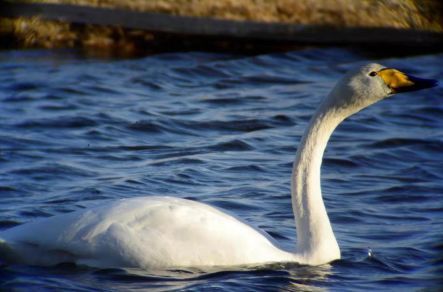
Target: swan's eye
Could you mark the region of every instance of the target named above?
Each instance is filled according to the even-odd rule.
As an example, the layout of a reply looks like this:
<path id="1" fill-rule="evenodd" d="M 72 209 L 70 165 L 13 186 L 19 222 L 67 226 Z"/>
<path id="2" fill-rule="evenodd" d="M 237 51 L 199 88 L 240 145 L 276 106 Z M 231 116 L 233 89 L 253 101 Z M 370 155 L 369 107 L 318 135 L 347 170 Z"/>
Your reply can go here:
<path id="1" fill-rule="evenodd" d="M 373 71 L 369 73 L 369 76 L 373 77 L 377 75 L 377 72 Z"/>

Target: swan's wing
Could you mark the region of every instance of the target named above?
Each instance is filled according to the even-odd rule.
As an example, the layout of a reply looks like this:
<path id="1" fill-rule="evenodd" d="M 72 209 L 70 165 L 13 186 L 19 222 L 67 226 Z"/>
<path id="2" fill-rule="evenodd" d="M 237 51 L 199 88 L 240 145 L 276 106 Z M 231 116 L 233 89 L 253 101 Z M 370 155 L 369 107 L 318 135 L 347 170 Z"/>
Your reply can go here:
<path id="1" fill-rule="evenodd" d="M 15 227 L 0 234 L 3 239 L 21 255 L 23 261 L 40 264 L 51 264 L 66 261 L 101 267 L 123 266 L 130 267 L 207 266 L 212 265 L 230 265 L 267 262 L 279 260 L 289 260 L 288 254 L 278 249 L 264 236 L 249 226 L 213 207 L 193 201 L 167 197 L 142 197 L 116 201 L 97 207 L 52 217 Z"/>

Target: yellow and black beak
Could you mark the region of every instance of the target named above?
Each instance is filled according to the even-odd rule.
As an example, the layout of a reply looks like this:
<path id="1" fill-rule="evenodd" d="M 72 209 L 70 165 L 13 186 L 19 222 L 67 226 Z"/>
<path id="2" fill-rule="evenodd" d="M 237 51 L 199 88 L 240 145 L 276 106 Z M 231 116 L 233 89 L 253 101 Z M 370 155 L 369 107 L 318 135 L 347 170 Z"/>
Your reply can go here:
<path id="1" fill-rule="evenodd" d="M 384 68 L 377 72 L 377 75 L 379 75 L 390 89 L 392 94 L 396 93 L 414 91 L 427 88 L 431 88 L 437 86 L 438 84 L 437 80 L 429 79 L 423 79 L 411 76 L 404 73 L 398 70 L 389 68 Z"/>

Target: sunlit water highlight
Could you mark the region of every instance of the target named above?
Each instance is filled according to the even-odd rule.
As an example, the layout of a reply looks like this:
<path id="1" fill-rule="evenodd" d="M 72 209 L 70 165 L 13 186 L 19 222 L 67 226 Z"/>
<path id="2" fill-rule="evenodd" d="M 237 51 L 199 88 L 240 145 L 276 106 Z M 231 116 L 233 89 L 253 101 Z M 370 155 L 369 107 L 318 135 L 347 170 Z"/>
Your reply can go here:
<path id="1" fill-rule="evenodd" d="M 295 236 L 289 189 L 291 166 L 300 137 L 314 109 L 344 72 L 355 64 L 368 62 L 367 58 L 349 51 L 337 49 L 313 49 L 304 51 L 264 55 L 256 57 L 205 53 L 182 53 L 158 55 L 134 60 L 104 60 L 85 59 L 72 54 L 36 51 L 0 52 L 0 228 L 4 229 L 36 219 L 95 205 L 105 200 L 146 195 L 168 195 L 193 199 L 223 208 L 272 235 L 286 249 L 294 248 Z M 336 235 L 342 250 L 343 259 L 322 267 L 279 265 L 255 268 L 237 267 L 231 271 L 209 270 L 148 271 L 116 269 L 102 270 L 64 265 L 49 268 L 14 265 L 0 265 L 0 290 L 42 288 L 81 290 L 178 289 L 219 289 L 228 291 L 285 290 L 413 290 L 421 288 L 443 288 L 443 89 L 439 88 L 395 96 L 368 109 L 349 119 L 336 130 L 329 144 L 322 169 L 322 181 L 325 200 Z M 417 57 L 375 60 L 388 66 L 397 67 L 421 77 L 443 80 L 443 54 Z"/>

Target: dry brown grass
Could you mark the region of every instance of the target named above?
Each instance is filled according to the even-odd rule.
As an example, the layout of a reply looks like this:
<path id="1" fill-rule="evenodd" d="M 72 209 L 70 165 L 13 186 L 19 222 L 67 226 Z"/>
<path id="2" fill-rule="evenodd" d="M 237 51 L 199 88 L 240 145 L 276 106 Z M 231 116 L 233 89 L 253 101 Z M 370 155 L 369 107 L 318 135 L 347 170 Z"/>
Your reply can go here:
<path id="1" fill-rule="evenodd" d="M 26 0 L 24 2 L 85 5 L 110 8 L 120 8 L 141 11 L 165 13 L 175 15 L 202 17 L 209 17 L 223 19 L 322 25 L 329 25 L 343 27 L 387 27 L 420 29 L 443 32 L 442 15 L 443 5 L 437 0 L 291 0 L 139 0 Z M 0 35 L 7 35 L 21 47 L 42 47 L 46 48 L 67 47 L 79 47 L 115 49 L 129 53 L 135 50 L 140 43 L 146 44 L 146 40 L 151 42 L 154 37 L 151 33 L 131 30 L 123 30 L 119 28 L 87 25 L 81 26 L 55 21 L 48 21 L 34 18 L 0 19 Z"/>
<path id="2" fill-rule="evenodd" d="M 62 46 L 73 47 L 76 39 L 76 33 L 70 30 L 70 25 L 66 23 L 43 21 L 36 17 L 28 18 L 6 19 L 7 18 L 0 19 L 0 26 L 3 28 L 1 33 L 11 33 L 18 38 L 18 42 L 27 47 L 37 47 L 49 48 Z"/>
<path id="3" fill-rule="evenodd" d="M 299 0 L 166 0 L 29 0 L 29 2 L 39 2 L 84 5 L 113 8 L 122 8 L 139 11 L 145 11 L 165 13 L 176 15 L 181 15 L 203 17 L 210 17 L 234 20 L 250 20 L 259 21 L 344 26 L 386 27 L 405 28 L 417 28 L 438 31 L 443 31 L 442 15 L 441 11 L 443 7 L 439 0 Z"/>

